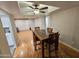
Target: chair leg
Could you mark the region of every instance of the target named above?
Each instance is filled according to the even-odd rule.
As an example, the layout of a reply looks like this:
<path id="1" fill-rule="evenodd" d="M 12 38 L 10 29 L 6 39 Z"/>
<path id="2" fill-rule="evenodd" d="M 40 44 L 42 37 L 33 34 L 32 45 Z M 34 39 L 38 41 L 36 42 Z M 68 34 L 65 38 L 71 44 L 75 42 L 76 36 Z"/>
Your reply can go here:
<path id="1" fill-rule="evenodd" d="M 44 41 L 42 41 L 42 58 L 46 57 L 44 55 Z"/>
<path id="2" fill-rule="evenodd" d="M 55 45 L 55 56 L 58 57 L 58 42 L 56 42 Z"/>
<path id="3" fill-rule="evenodd" d="M 35 48 L 35 52 L 37 49 L 36 48 L 36 44 L 34 46 Z"/>
<path id="4" fill-rule="evenodd" d="M 49 57 L 51 57 L 51 56 L 50 52 L 51 54 L 50 48 L 50 44 L 47 45 L 49 45 L 48 49 L 49 53 Z"/>
<path id="5" fill-rule="evenodd" d="M 55 49 L 57 52 L 58 48 L 58 42 L 55 42 Z"/>
<path id="6" fill-rule="evenodd" d="M 57 59 L 58 55 L 58 50 L 56 50 L 55 52 L 55 56 Z"/>

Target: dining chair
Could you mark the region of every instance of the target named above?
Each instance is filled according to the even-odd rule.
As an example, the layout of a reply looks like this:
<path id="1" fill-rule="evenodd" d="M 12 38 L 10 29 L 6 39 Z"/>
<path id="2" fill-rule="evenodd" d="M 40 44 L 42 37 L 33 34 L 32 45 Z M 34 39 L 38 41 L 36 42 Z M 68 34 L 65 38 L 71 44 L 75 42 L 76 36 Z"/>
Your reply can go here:
<path id="1" fill-rule="evenodd" d="M 53 28 L 49 28 L 48 26 L 47 31 L 48 33 L 52 33 L 53 32 Z"/>
<path id="2" fill-rule="evenodd" d="M 35 27 L 35 30 L 40 30 L 40 27 Z"/>
<path id="3" fill-rule="evenodd" d="M 19 32 L 19 28 L 17 26 L 16 31 Z"/>
<path id="4" fill-rule="evenodd" d="M 37 46 L 40 46 L 41 42 L 40 41 L 34 33 L 33 34 L 34 43 L 35 51 L 40 49 L 41 48 Z"/>
<path id="5" fill-rule="evenodd" d="M 49 34 L 49 38 L 44 41 L 45 43 L 44 47 L 45 45 L 45 49 L 47 49 L 49 53 L 49 57 L 52 57 L 51 54 L 52 52 L 56 52 L 54 53 L 57 55 L 53 56 L 54 58 L 55 56 L 58 57 L 57 54 L 58 49 L 59 37 L 59 33 L 58 32 L 56 33 Z"/>
<path id="6" fill-rule="evenodd" d="M 41 42 L 40 41 L 34 33 L 33 32 L 34 38 L 34 42 L 35 50 L 39 50 L 41 48 L 37 46 L 40 46 Z M 40 27 L 35 27 L 35 31 L 39 31 L 40 29 Z"/>

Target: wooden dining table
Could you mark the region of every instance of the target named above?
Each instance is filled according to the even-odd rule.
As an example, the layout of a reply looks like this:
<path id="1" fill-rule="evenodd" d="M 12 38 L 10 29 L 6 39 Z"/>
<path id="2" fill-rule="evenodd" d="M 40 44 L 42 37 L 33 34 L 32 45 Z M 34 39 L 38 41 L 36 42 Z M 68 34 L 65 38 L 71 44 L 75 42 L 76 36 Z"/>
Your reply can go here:
<path id="1" fill-rule="evenodd" d="M 44 30 L 36 30 L 38 31 L 34 31 L 34 33 L 38 38 L 42 44 L 42 56 L 44 59 L 44 41 L 49 37 L 49 33 L 45 33 L 47 32 Z"/>

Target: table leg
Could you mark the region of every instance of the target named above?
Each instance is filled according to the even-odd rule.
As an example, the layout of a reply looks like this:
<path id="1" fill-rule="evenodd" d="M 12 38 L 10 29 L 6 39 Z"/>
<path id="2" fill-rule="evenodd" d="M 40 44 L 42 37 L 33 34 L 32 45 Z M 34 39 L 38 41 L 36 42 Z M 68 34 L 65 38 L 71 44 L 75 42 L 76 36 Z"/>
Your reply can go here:
<path id="1" fill-rule="evenodd" d="M 42 58 L 44 58 L 44 41 L 42 41 Z"/>
<path id="2" fill-rule="evenodd" d="M 55 51 L 59 50 L 58 49 L 58 42 L 59 41 L 55 42 Z"/>
<path id="3" fill-rule="evenodd" d="M 49 59 L 51 57 L 50 52 L 50 44 L 48 44 L 49 46 L 49 50 L 48 48 L 49 54 Z"/>

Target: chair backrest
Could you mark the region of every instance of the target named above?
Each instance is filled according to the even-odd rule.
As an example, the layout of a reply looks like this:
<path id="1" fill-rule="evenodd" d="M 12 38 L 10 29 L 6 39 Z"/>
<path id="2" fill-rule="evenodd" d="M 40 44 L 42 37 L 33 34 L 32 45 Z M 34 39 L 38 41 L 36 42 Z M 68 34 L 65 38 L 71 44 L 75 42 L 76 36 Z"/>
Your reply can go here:
<path id="1" fill-rule="evenodd" d="M 32 30 L 30 26 L 29 30 Z"/>
<path id="2" fill-rule="evenodd" d="M 19 28 L 16 28 L 17 32 L 19 32 Z"/>
<path id="3" fill-rule="evenodd" d="M 54 32 L 53 31 L 53 28 L 47 28 L 47 32 L 50 33 Z"/>
<path id="4" fill-rule="evenodd" d="M 54 38 L 54 33 L 50 34 L 49 33 L 49 37 L 48 41 L 49 43 L 53 43 L 55 39 L 54 40 L 55 36 Z"/>
<path id="5" fill-rule="evenodd" d="M 58 42 L 59 38 L 59 33 L 58 32 L 56 33 L 49 34 L 49 42 L 51 43 Z"/>
<path id="6" fill-rule="evenodd" d="M 40 27 L 35 27 L 35 30 L 40 30 Z"/>

